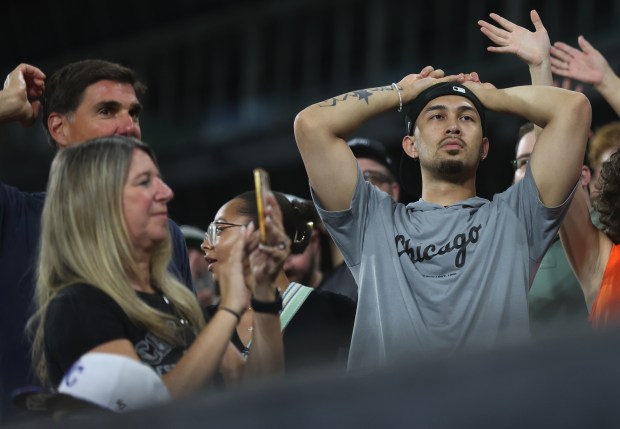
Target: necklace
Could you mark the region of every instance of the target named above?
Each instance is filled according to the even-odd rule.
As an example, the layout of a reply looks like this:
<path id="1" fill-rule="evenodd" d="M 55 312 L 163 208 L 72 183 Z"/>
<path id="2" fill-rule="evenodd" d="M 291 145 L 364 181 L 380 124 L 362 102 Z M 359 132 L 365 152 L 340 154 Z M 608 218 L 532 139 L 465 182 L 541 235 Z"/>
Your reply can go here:
<path id="1" fill-rule="evenodd" d="M 188 320 L 182 317 L 177 310 L 171 303 L 167 297 L 166 297 L 162 292 L 161 295 L 164 301 L 172 310 L 174 314 L 178 319 L 179 324 L 183 326 L 189 325 L 189 324 Z"/>
<path id="2" fill-rule="evenodd" d="M 248 332 L 252 333 L 254 329 L 253 324 L 251 326 L 247 328 Z M 248 311 L 252 311 L 253 310 L 251 306 L 249 308 L 248 306 Z"/>

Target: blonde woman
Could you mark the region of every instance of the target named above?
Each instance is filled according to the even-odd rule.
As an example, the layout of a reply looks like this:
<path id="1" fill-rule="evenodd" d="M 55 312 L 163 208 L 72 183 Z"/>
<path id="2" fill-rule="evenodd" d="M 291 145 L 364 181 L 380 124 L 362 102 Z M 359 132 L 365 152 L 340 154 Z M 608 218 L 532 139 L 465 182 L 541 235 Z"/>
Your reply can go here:
<path id="1" fill-rule="evenodd" d="M 237 239 L 232 258 L 222 269 L 220 309 L 206 326 L 195 296 L 166 271 L 171 251 L 166 205 L 174 195 L 161 178 L 154 156 L 147 145 L 135 139 L 117 136 L 100 138 L 59 152 L 52 165 L 43 215 L 37 290 L 38 311 L 30 323 L 35 327 L 34 360 L 41 380 L 55 387 L 79 356 L 90 352 L 109 353 L 125 356 L 148 365 L 159 374 L 172 399 L 189 394 L 208 384 L 219 364 L 234 329 L 246 307 L 251 293 L 257 301 L 270 302 L 275 300 L 273 281 L 287 255 L 290 244 L 282 230 L 278 211 L 268 208 L 272 221 L 268 223 L 269 245 L 261 246 L 252 226 L 236 230 Z M 283 364 L 282 342 L 277 314 L 261 313 L 254 317 L 255 348 L 249 358 L 247 372 L 254 374 L 280 372 Z M 250 267 L 256 279 L 252 292 L 245 287 L 244 267 L 246 276 Z"/>

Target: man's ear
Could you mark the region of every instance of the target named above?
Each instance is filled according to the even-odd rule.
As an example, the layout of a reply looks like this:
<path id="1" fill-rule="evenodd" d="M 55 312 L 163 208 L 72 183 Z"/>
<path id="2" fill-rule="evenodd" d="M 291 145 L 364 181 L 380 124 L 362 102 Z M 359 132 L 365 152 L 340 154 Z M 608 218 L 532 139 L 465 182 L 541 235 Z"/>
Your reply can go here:
<path id="1" fill-rule="evenodd" d="M 489 141 L 487 137 L 484 137 L 482 141 L 481 158 L 481 160 L 487 159 L 489 151 L 490 147 Z"/>
<path id="2" fill-rule="evenodd" d="M 581 170 L 581 174 L 580 181 L 582 187 L 587 188 L 592 178 L 591 173 L 591 171 L 589 167 L 585 165 L 583 165 Z"/>
<path id="3" fill-rule="evenodd" d="M 408 135 L 403 138 L 402 145 L 403 150 L 406 154 L 412 158 L 418 158 L 419 155 L 416 143 L 415 137 L 413 136 Z"/>
<path id="4" fill-rule="evenodd" d="M 66 147 L 69 140 L 70 134 L 68 126 L 68 118 L 60 113 L 52 112 L 47 119 L 48 130 L 53 140 L 57 142 L 61 149 L 62 148 Z"/>

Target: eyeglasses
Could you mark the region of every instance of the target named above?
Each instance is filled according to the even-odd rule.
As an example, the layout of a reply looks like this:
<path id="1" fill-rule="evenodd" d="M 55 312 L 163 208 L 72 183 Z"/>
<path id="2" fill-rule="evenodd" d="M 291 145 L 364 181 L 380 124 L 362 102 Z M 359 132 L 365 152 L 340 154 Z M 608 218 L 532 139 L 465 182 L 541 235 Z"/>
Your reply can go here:
<path id="1" fill-rule="evenodd" d="M 223 222 L 219 221 L 215 221 L 210 223 L 205 234 L 205 239 L 210 247 L 215 246 L 217 241 L 223 230 L 233 227 L 240 227 L 245 225 Z"/>
<path id="2" fill-rule="evenodd" d="M 378 186 L 385 184 L 391 184 L 394 180 L 388 176 L 378 172 L 374 171 L 370 171 L 366 170 L 367 171 L 363 171 L 363 176 L 366 181 L 372 183 L 373 185 Z"/>
<path id="3" fill-rule="evenodd" d="M 511 161 L 511 165 L 512 165 L 515 171 L 524 168 L 529 162 L 530 158 L 528 157 L 526 158 L 522 158 L 516 159 Z"/>

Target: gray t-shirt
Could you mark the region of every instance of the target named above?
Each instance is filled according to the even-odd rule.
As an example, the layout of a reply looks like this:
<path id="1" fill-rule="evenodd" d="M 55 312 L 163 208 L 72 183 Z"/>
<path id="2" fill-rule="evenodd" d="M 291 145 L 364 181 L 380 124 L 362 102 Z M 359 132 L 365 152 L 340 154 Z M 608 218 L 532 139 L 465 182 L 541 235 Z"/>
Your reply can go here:
<path id="1" fill-rule="evenodd" d="M 542 204 L 529 167 L 524 179 L 504 192 L 494 196 L 493 201 L 474 197 L 446 207 L 420 200 L 406 205 L 393 202 L 390 196 L 364 181 L 360 170 L 350 209 L 331 213 L 322 209 L 315 193 L 313 198 L 322 219 L 344 257 L 359 287 L 359 299 L 349 358 L 349 369 L 365 368 L 426 354 L 488 349 L 529 339 L 527 292 L 542 258 L 557 232 L 573 194 L 560 207 L 548 208 Z"/>

